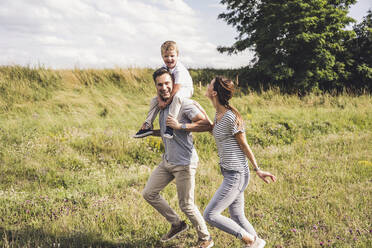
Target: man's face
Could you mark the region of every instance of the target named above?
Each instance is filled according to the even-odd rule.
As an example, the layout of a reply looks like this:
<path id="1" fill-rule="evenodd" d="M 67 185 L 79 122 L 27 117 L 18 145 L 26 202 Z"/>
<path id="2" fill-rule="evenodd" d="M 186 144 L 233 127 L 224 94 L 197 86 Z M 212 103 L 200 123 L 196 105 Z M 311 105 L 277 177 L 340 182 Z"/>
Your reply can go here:
<path id="1" fill-rule="evenodd" d="M 166 100 L 170 98 L 173 87 L 173 84 L 171 76 L 167 73 L 166 73 L 159 76 L 156 78 L 156 82 L 157 94 L 164 100 Z"/>
<path id="2" fill-rule="evenodd" d="M 169 69 L 173 69 L 176 66 L 178 58 L 178 54 L 177 54 L 176 50 L 170 50 L 172 51 L 167 51 L 162 54 L 162 57 L 164 62 Z"/>

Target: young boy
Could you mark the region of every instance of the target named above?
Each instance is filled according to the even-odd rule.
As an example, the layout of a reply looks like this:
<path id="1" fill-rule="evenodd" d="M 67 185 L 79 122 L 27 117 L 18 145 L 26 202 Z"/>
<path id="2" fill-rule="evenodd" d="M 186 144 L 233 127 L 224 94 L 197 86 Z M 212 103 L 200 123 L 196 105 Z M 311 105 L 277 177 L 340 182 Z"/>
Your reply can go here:
<path id="1" fill-rule="evenodd" d="M 174 78 L 174 86 L 172 91 L 171 96 L 167 101 L 163 101 L 160 97 L 155 97 L 151 100 L 150 105 L 150 109 L 148 113 L 147 117 L 141 128 L 133 137 L 136 138 L 142 138 L 153 134 L 153 123 L 160 109 L 164 109 L 166 107 L 170 104 L 169 109 L 169 116 L 170 116 L 176 119 L 180 110 L 183 98 L 191 98 L 193 94 L 193 84 L 192 79 L 188 71 L 182 63 L 178 59 L 179 51 L 176 42 L 172 41 L 165 41 L 161 47 L 161 55 L 163 59 L 165 65 L 164 67 L 171 73 Z M 173 129 L 167 126 L 164 136 L 166 138 L 173 138 Z"/>

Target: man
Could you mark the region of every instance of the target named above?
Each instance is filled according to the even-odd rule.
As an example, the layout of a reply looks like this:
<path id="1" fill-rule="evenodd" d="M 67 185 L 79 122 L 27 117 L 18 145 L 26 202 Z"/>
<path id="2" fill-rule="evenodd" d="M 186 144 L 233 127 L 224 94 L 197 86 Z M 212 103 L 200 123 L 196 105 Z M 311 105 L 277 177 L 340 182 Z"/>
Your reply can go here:
<path id="1" fill-rule="evenodd" d="M 194 202 L 195 177 L 198 160 L 198 156 L 194 147 L 191 131 L 209 131 L 212 127 L 210 122 L 201 108 L 197 103 L 189 99 L 185 99 L 182 103 L 181 109 L 177 119 L 170 117 L 167 118 L 169 110 L 168 106 L 160 110 L 159 121 L 160 130 L 154 130 L 153 135 L 162 137 L 165 149 L 161 163 L 156 168 L 152 173 L 143 191 L 143 198 L 150 204 L 171 223 L 171 230 L 160 239 L 164 242 L 172 239 L 179 234 L 188 229 L 188 225 L 182 220 L 159 193 L 174 179 L 176 180 L 176 185 L 180 208 L 189 219 L 198 232 L 198 247 L 204 248 L 208 248 L 214 245 L 209 233 L 205 222 L 197 207 Z M 153 77 L 157 91 L 158 96 L 164 101 L 170 98 L 174 83 L 174 79 L 171 73 L 163 67 L 154 72 Z M 165 139 L 164 135 L 167 125 L 172 126 L 174 129 L 173 139 Z"/>

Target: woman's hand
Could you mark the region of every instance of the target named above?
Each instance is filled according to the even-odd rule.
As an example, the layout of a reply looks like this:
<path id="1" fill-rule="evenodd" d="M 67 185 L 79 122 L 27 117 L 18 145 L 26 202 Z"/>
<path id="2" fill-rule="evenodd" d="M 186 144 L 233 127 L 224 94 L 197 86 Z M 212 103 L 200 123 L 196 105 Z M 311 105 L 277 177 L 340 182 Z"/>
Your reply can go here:
<path id="1" fill-rule="evenodd" d="M 181 129 L 181 125 L 178 121 L 178 120 L 172 117 L 168 116 L 167 120 L 166 121 L 166 125 L 174 129 L 174 130 L 178 130 Z"/>
<path id="2" fill-rule="evenodd" d="M 263 170 L 259 170 L 256 172 L 259 177 L 264 181 L 267 183 L 271 183 L 270 182 L 267 177 L 272 178 L 270 179 L 274 182 L 276 181 L 276 177 L 269 172 L 261 171 Z"/>

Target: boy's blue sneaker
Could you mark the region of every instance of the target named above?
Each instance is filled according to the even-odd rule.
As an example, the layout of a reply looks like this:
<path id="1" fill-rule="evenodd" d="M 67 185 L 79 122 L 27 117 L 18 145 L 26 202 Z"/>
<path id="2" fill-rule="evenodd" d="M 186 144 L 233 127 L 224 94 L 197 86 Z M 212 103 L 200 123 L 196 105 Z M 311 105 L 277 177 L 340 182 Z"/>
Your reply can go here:
<path id="1" fill-rule="evenodd" d="M 146 129 L 142 129 L 137 132 L 133 137 L 134 138 L 142 138 L 153 134 L 153 130 L 150 128 Z"/>
<path id="2" fill-rule="evenodd" d="M 173 129 L 170 127 L 166 126 L 166 129 L 164 135 L 165 138 L 172 139 L 173 137 Z"/>

